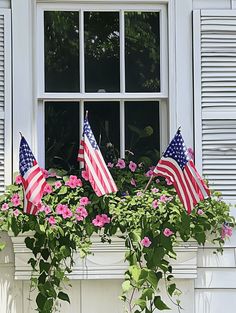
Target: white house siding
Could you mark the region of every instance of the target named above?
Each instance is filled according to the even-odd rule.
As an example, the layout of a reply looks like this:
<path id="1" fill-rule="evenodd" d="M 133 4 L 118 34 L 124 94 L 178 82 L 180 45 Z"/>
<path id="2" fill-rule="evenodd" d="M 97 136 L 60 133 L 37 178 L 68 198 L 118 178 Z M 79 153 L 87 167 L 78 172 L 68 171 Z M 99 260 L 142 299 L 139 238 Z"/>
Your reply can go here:
<path id="1" fill-rule="evenodd" d="M 174 133 L 177 126 L 181 125 L 188 146 L 194 146 L 194 110 L 193 99 L 195 95 L 193 80 L 193 47 L 192 16 L 193 10 L 210 9 L 236 9 L 236 0 L 170 0 L 169 27 L 170 64 L 169 76 L 169 103 L 171 107 L 170 114 L 170 136 Z M 12 39 L 13 45 L 12 50 L 13 72 L 13 146 L 13 168 L 15 172 L 18 168 L 18 158 L 19 130 L 25 134 L 34 151 L 37 151 L 37 133 L 36 129 L 37 111 L 37 96 L 36 91 L 37 79 L 35 54 L 37 50 L 36 39 L 36 0 L 0 0 L 0 8 L 11 8 L 12 18 Z M 178 279 L 177 284 L 183 292 L 182 303 L 186 313 L 221 313 L 227 310 L 231 313 L 236 304 L 236 235 L 226 244 L 224 256 L 214 256 L 212 247 L 199 248 L 197 261 L 198 273 L 197 279 Z M 64 305 L 61 312 L 80 313 L 108 313 L 112 312 L 117 313 L 122 312 L 122 305 L 117 298 L 120 292 L 121 278 L 117 279 L 89 280 L 80 280 L 76 279 L 72 281 L 73 288 L 70 292 L 72 302 L 71 306 Z M 14 267 L 14 256 L 10 240 L 6 235 L 5 238 L 9 247 L 0 254 L 0 313 L 28 313 L 33 311 L 27 299 L 29 282 L 20 280 L 16 281 L 13 279 Z M 194 69 L 200 72 L 202 68 Z M 200 143 L 195 141 L 196 146 Z M 196 134 L 199 129 L 195 129 Z"/>

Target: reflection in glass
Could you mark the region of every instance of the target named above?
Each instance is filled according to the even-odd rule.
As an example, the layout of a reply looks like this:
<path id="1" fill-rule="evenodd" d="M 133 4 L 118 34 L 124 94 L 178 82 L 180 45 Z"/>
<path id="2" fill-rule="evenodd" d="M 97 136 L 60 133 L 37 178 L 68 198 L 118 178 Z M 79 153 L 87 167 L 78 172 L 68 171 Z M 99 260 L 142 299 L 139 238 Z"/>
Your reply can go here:
<path id="1" fill-rule="evenodd" d="M 118 157 L 119 153 L 120 139 L 119 140 L 120 135 L 119 126 L 119 102 L 85 102 L 85 110 L 88 110 L 89 113 L 88 116 L 91 127 L 97 142 L 100 148 L 106 162 L 113 162 Z"/>
<path id="2" fill-rule="evenodd" d="M 74 168 L 78 168 L 77 155 L 79 143 L 79 103 L 63 102 L 47 102 L 45 106 L 45 168 L 61 168 L 66 170 L 70 170 Z"/>
<path id="3" fill-rule="evenodd" d="M 159 12 L 125 12 L 125 63 L 126 91 L 131 92 L 160 92 L 160 45 L 159 22 Z"/>
<path id="4" fill-rule="evenodd" d="M 84 12 L 85 46 L 85 86 L 86 92 L 96 92 L 100 91 L 105 92 L 117 92 L 120 90 L 119 53 L 119 12 Z"/>
<path id="5" fill-rule="evenodd" d="M 160 143 L 159 120 L 159 107 L 158 102 L 148 101 L 133 102 L 125 102 L 125 123 L 126 149 L 134 153 L 134 156 L 137 162 L 143 162 L 147 165 L 156 164 L 159 159 L 160 155 Z"/>
<path id="6" fill-rule="evenodd" d="M 45 92 L 79 92 L 79 13 L 70 11 L 47 11 L 44 13 L 45 57 Z"/>

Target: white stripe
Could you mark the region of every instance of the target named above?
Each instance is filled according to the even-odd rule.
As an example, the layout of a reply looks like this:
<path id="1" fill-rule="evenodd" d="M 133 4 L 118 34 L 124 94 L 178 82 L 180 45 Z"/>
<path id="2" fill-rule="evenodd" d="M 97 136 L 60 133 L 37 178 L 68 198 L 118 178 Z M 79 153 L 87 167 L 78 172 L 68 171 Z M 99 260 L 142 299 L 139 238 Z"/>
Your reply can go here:
<path id="1" fill-rule="evenodd" d="M 25 173 L 24 178 L 25 180 L 28 184 L 26 191 L 25 190 L 26 195 L 27 195 L 29 191 L 33 186 L 37 180 L 42 174 L 41 170 L 35 175 L 33 177 L 30 181 L 29 183 L 28 178 L 35 170 L 37 170 L 39 167 L 37 163 L 35 166 L 34 166 Z"/>
<path id="2" fill-rule="evenodd" d="M 94 180 L 95 180 L 96 184 L 98 187 L 98 188 L 101 192 L 101 194 L 105 194 L 106 193 L 98 178 L 96 173 L 95 173 L 94 169 L 86 152 L 84 153 L 85 161 L 85 162 L 89 168 L 90 171 L 92 175 Z"/>
<path id="3" fill-rule="evenodd" d="M 196 191 L 192 183 L 192 182 L 189 177 L 187 172 L 184 170 L 183 172 L 185 177 L 188 182 L 193 194 L 194 194 L 194 196 L 197 202 L 197 204 L 200 200 L 199 196 Z"/>
<path id="4" fill-rule="evenodd" d="M 195 172 L 191 166 L 188 166 L 188 167 L 195 179 L 195 180 L 197 183 L 202 193 L 204 198 L 207 198 L 208 196 L 207 192 L 206 191 L 202 185 L 202 183 L 197 176 Z"/>
<path id="5" fill-rule="evenodd" d="M 170 158 L 162 158 L 162 159 L 171 163 L 172 163 L 180 175 L 182 179 L 184 185 L 188 195 L 189 201 L 190 199 L 190 205 L 192 209 L 193 207 L 193 200 L 191 195 L 189 191 L 187 186 L 186 185 L 183 173 L 177 162 L 174 159 Z M 161 164 L 162 167 L 169 170 L 172 174 L 174 174 L 176 181 L 178 181 L 178 186 L 180 190 L 181 188 L 181 195 L 183 199 L 184 203 L 186 201 L 182 187 L 179 181 L 176 173 L 169 167 L 165 165 Z M 188 207 L 186 202 L 185 208 L 189 208 Z"/>
<path id="6" fill-rule="evenodd" d="M 45 182 L 43 178 L 42 181 L 41 179 L 37 186 L 34 190 L 30 197 L 29 202 L 30 200 L 33 204 L 36 197 L 37 197 L 41 190 L 42 186 Z"/>
<path id="7" fill-rule="evenodd" d="M 104 184 L 105 184 L 108 191 L 110 193 L 112 192 L 111 187 L 107 179 L 106 175 L 101 166 L 99 160 L 98 160 L 95 152 L 88 139 L 87 140 L 87 136 L 85 136 L 85 143 L 88 148 L 88 149 L 93 157 L 93 159 L 95 162 L 100 172 L 103 179 Z M 99 150 L 100 154 L 102 153 Z M 86 163 L 86 159 L 85 157 L 85 161 Z M 102 159 L 102 154 L 101 157 Z"/>

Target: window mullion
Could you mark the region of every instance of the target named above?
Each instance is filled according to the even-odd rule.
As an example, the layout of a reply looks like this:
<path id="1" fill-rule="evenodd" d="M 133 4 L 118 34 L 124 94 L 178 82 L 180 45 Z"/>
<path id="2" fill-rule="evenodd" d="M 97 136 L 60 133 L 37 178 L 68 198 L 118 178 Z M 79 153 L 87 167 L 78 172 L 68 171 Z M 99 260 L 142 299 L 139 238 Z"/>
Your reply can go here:
<path id="1" fill-rule="evenodd" d="M 81 138 L 83 133 L 84 116 L 84 101 L 82 100 L 80 100 L 79 105 L 79 126 L 80 124 L 79 131 L 79 138 Z"/>
<path id="2" fill-rule="evenodd" d="M 81 8 L 79 16 L 79 33 L 80 51 L 79 57 L 80 63 L 80 93 L 84 93 L 85 91 L 85 69 L 84 62 L 85 58 L 84 53 L 84 12 Z"/>
<path id="3" fill-rule="evenodd" d="M 124 100 L 121 100 L 120 103 L 120 156 L 121 158 L 125 158 L 125 104 Z"/>
<path id="4" fill-rule="evenodd" d="M 125 25 L 124 16 L 124 12 L 122 9 L 120 12 L 120 91 L 121 93 L 125 93 Z"/>

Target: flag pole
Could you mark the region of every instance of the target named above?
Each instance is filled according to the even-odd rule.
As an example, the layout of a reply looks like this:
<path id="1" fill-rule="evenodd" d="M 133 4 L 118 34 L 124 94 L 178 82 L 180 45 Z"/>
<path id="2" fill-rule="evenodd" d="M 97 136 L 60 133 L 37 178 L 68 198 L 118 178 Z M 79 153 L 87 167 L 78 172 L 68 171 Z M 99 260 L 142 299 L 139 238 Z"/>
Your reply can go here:
<path id="1" fill-rule="evenodd" d="M 86 110 L 85 117 L 85 119 L 88 119 L 88 110 Z"/>
<path id="2" fill-rule="evenodd" d="M 19 132 L 19 133 L 21 137 L 22 139 L 23 137 L 23 136 L 21 132 Z"/>
<path id="3" fill-rule="evenodd" d="M 144 194 L 151 183 L 153 179 L 154 175 L 152 175 L 149 180 L 144 190 Z"/>

